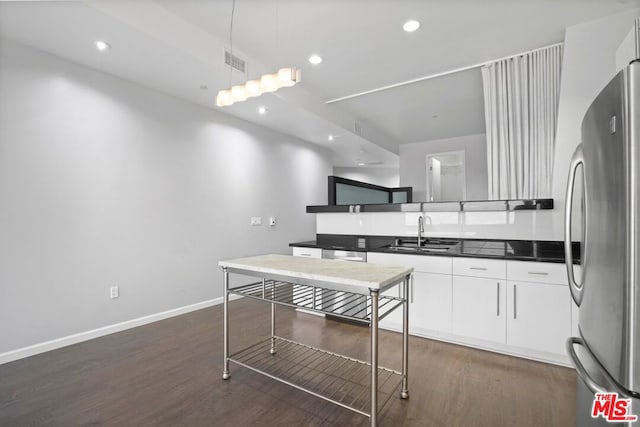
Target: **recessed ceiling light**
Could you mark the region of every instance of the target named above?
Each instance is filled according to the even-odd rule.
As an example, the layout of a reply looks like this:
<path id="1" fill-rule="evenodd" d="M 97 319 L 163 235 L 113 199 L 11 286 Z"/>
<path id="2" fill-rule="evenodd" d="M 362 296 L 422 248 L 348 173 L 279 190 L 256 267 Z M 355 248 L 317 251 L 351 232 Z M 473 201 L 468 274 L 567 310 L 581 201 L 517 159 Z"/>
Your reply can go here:
<path id="1" fill-rule="evenodd" d="M 358 166 L 365 166 L 365 163 L 364 162 L 360 162 L 359 161 Z"/>
<path id="2" fill-rule="evenodd" d="M 309 56 L 308 60 L 311 64 L 316 65 L 320 64 L 323 60 L 323 58 L 316 54 Z"/>
<path id="3" fill-rule="evenodd" d="M 403 26 L 403 30 L 406 32 L 413 32 L 417 30 L 420 26 L 421 25 L 419 21 L 415 20 L 410 20 L 406 22 L 405 22 Z"/>
<path id="4" fill-rule="evenodd" d="M 328 137 L 328 141 L 334 141 L 335 138 L 334 135 L 329 135 Z"/>
<path id="5" fill-rule="evenodd" d="M 99 40 L 95 40 L 94 43 L 95 48 L 100 51 L 104 51 L 108 50 L 111 47 L 107 42 Z"/>
<path id="6" fill-rule="evenodd" d="M 261 115 L 262 115 L 266 114 L 267 110 L 266 107 L 262 106 L 261 105 L 258 109 L 258 113 Z"/>

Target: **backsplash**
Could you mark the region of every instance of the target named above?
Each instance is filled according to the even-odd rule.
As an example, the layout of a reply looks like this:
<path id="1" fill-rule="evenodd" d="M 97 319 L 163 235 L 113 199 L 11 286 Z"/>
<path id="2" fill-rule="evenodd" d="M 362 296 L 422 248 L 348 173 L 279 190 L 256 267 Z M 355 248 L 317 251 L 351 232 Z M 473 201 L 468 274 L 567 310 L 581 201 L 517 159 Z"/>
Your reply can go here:
<path id="1" fill-rule="evenodd" d="M 557 236 L 562 234 L 562 230 L 553 229 L 561 225 L 554 221 L 553 210 L 536 210 L 532 211 L 439 212 L 424 213 L 424 232 L 422 236 L 491 239 L 554 240 L 558 240 Z M 316 234 L 344 234 L 398 236 L 413 236 L 417 234 L 419 212 L 384 212 L 380 213 L 316 213 Z"/>

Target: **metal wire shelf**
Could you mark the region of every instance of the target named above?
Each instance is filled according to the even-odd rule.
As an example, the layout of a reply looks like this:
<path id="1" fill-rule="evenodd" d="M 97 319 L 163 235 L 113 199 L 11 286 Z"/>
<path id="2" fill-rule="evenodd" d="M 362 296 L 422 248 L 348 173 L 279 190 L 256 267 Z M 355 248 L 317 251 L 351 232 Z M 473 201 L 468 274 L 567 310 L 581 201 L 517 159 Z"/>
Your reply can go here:
<path id="1" fill-rule="evenodd" d="M 271 354 L 272 338 L 265 339 L 230 356 L 229 360 L 237 364 L 358 413 L 370 417 L 368 410 L 371 406 L 370 395 L 371 367 L 370 363 L 302 344 L 280 337 L 275 337 L 275 353 Z M 402 376 L 401 372 L 378 366 L 378 393 L 381 409 L 401 384 Z"/>
<path id="2" fill-rule="evenodd" d="M 356 321 L 371 323 L 371 297 L 364 295 L 343 291 L 329 290 L 319 287 L 272 280 L 265 280 L 229 289 L 229 293 L 235 294 L 288 306 L 304 309 Z M 401 298 L 381 294 L 378 299 L 378 319 L 382 319 L 403 303 Z"/>

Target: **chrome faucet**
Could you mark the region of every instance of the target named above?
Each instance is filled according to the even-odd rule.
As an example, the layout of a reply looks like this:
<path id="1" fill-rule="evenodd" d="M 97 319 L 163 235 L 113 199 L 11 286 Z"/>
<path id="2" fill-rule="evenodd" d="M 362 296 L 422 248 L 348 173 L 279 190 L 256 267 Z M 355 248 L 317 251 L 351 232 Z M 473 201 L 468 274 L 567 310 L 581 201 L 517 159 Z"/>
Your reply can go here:
<path id="1" fill-rule="evenodd" d="M 418 219 L 418 223 L 417 242 L 417 246 L 421 246 L 422 238 L 422 234 L 424 231 L 424 219 L 422 215 L 420 215 Z"/>

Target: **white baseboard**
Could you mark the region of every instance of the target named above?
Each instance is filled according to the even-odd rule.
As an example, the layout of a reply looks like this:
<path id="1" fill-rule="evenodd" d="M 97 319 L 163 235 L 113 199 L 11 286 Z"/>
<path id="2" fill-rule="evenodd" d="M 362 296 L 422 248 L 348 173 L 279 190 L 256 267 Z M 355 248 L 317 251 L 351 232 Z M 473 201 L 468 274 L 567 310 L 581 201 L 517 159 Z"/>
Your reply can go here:
<path id="1" fill-rule="evenodd" d="M 67 336 L 9 351 L 4 353 L 0 353 L 0 365 L 31 356 L 60 348 L 85 341 L 147 324 L 220 304 L 223 302 L 223 297 L 217 298 L 169 310 L 133 319 L 119 323 Z M 242 297 L 233 294 L 229 300 L 235 300 Z"/>
<path id="2" fill-rule="evenodd" d="M 411 331 L 410 335 L 444 342 L 478 349 L 527 359 L 566 367 L 573 368 L 570 360 L 567 355 L 550 353 L 510 346 L 503 344 L 485 341 L 468 337 L 464 337 L 446 333 L 419 328 L 415 328 Z M 402 333 L 401 326 L 387 324 L 380 327 L 384 329 Z"/>

